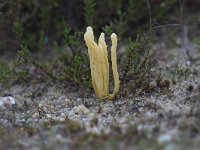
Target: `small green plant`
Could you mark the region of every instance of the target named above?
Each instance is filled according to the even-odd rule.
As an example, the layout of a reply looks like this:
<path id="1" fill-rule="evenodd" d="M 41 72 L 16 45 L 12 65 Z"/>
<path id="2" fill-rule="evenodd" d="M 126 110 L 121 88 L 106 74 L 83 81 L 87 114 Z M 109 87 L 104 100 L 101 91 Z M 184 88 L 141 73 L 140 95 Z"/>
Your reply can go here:
<path id="1" fill-rule="evenodd" d="M 199 48 L 200 44 L 200 37 L 197 37 L 192 40 L 194 44 L 196 44 Z"/>
<path id="2" fill-rule="evenodd" d="M 119 37 L 123 37 L 122 36 L 126 30 L 125 31 L 127 24 L 126 14 L 127 15 L 126 13 L 119 10 L 117 13 L 117 19 L 114 19 L 114 21 L 112 25 L 114 29 L 115 29 L 118 34 Z"/>
<path id="3" fill-rule="evenodd" d="M 139 37 L 139 35 L 136 40 L 137 41 L 133 41 L 130 37 L 129 40 L 128 45 L 125 52 L 125 57 L 122 63 L 123 79 L 124 80 L 129 80 L 130 77 L 141 77 L 148 73 L 148 72 L 150 68 L 150 44 L 148 40 L 143 37 Z"/>
<path id="4" fill-rule="evenodd" d="M 94 8 L 96 4 L 95 3 L 93 0 L 84 0 L 84 17 L 86 25 L 89 26 L 87 25 L 92 26 L 93 25 L 93 21 L 95 10 Z"/>
<path id="5" fill-rule="evenodd" d="M 112 26 L 109 26 L 107 25 L 101 29 L 103 30 L 103 33 L 106 33 L 104 34 L 110 36 L 113 32 Z"/>
<path id="6" fill-rule="evenodd" d="M 74 32 L 73 34 L 71 28 L 67 28 L 67 26 L 64 31 L 64 43 L 65 45 L 70 47 L 72 51 L 76 51 L 76 48 L 77 50 L 80 46 L 80 41 L 82 34 L 81 32 Z"/>
<path id="7" fill-rule="evenodd" d="M 149 40 L 143 37 L 138 36 L 134 42 L 130 37 L 128 44 L 127 49 L 126 47 L 125 55 L 124 59 L 121 64 L 122 72 L 122 83 L 128 83 L 130 86 L 131 90 L 135 90 L 138 88 L 142 88 L 142 90 L 144 90 L 148 88 L 151 88 L 149 84 L 149 77 L 148 77 L 150 72 L 151 62 L 150 51 L 151 49 Z"/>
<path id="8" fill-rule="evenodd" d="M 173 64 L 167 71 L 166 75 L 171 79 L 172 83 L 177 84 L 182 80 L 186 79 L 193 71 L 192 69 L 186 66 L 182 66 L 179 62 L 177 62 Z"/>
<path id="9" fill-rule="evenodd" d="M 64 39 L 63 46 L 67 46 L 69 49 L 72 55 L 71 57 L 69 53 L 69 52 L 62 49 L 64 48 L 58 49 L 58 61 L 59 61 L 63 64 L 61 68 L 60 69 L 60 73 L 61 71 L 59 78 L 62 82 L 71 81 L 77 84 L 82 87 L 85 87 L 91 89 L 92 85 L 91 84 L 90 73 L 89 62 L 88 55 L 87 57 L 86 52 L 82 51 L 84 49 L 81 45 L 82 32 L 72 32 L 71 28 L 65 28 L 64 35 Z"/>
<path id="10" fill-rule="evenodd" d="M 4 81 L 6 77 L 8 77 L 10 70 L 8 66 L 4 63 L 2 62 L 0 62 L 0 83 Z"/>
<path id="11" fill-rule="evenodd" d="M 86 54 L 82 54 L 78 56 L 75 56 L 73 60 L 72 60 L 70 65 L 68 66 L 64 66 L 66 67 L 66 71 L 61 75 L 66 78 L 62 78 L 64 79 L 72 81 L 76 83 L 83 88 L 93 89 L 92 88 L 92 82 L 90 76 L 90 72 L 88 56 Z"/>
<path id="12" fill-rule="evenodd" d="M 47 77 L 54 81 L 58 81 L 58 79 L 56 75 L 52 72 L 50 66 L 48 66 L 48 67 L 38 61 L 32 57 L 30 51 L 26 45 L 21 45 L 21 47 L 19 51 L 18 50 L 18 54 L 21 60 L 21 63 L 23 63 L 27 65 L 32 65 L 41 72 L 43 76 Z M 19 74 L 15 74 L 18 75 L 22 75 L 23 77 L 23 75 L 27 76 L 27 74 L 23 72 L 20 71 Z"/>
<path id="13" fill-rule="evenodd" d="M 13 62 L 12 66 L 8 66 L 6 63 L 2 62 L 0 62 L 0 83 L 2 83 L 6 81 L 8 79 L 14 76 L 10 76 L 14 73 L 15 73 L 16 68 L 22 63 L 22 58 L 20 55 L 17 61 L 13 61 Z"/>
<path id="14" fill-rule="evenodd" d="M 68 130 L 69 134 L 73 134 L 72 135 L 77 133 L 81 133 L 80 132 L 85 130 L 84 127 L 82 127 L 80 123 L 78 121 L 74 121 L 72 120 L 68 117 L 65 118 L 66 129 Z"/>
<path id="15" fill-rule="evenodd" d="M 37 81 L 37 76 L 40 76 L 40 79 L 48 78 L 48 79 L 59 84 L 68 83 L 70 82 L 80 86 L 84 89 L 86 88 L 91 89 L 92 85 L 91 86 L 90 72 L 88 56 L 87 57 L 86 52 L 80 51 L 84 49 L 81 45 L 81 36 L 82 36 L 81 32 L 74 32 L 69 28 L 65 28 L 64 33 L 64 39 L 62 44 L 54 43 L 54 48 L 57 49 L 55 57 L 50 63 L 48 60 L 42 60 L 38 61 L 37 58 L 32 57 L 31 51 L 28 47 L 23 41 L 18 52 L 19 60 L 13 64 L 13 67 L 10 67 L 4 63 L 0 63 L 0 82 L 3 82 L 7 78 L 13 73 L 12 77 L 14 77 L 16 81 L 21 82 L 25 82 L 30 81 L 31 78 L 33 82 Z M 21 31 L 17 29 L 19 27 L 16 23 L 16 34 L 20 36 Z M 30 67 L 27 66 L 33 66 L 35 71 L 30 74 Z M 20 64 L 24 64 L 16 71 L 15 70 Z M 70 57 L 68 49 L 72 54 Z M 67 51 L 62 47 L 67 47 Z"/>
<path id="16" fill-rule="evenodd" d="M 22 25 L 19 21 L 15 21 L 13 24 L 13 32 L 15 33 L 16 37 L 19 41 L 20 42 L 21 42 L 24 30 Z"/>

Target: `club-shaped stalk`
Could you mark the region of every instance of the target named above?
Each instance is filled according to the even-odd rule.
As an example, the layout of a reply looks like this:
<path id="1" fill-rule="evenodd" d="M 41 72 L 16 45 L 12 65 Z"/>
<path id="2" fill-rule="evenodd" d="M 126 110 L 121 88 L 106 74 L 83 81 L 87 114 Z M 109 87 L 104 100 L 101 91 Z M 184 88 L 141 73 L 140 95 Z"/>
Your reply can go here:
<path id="1" fill-rule="evenodd" d="M 86 34 L 85 32 L 84 39 L 88 48 L 88 52 L 90 61 L 91 74 L 93 87 L 98 98 L 101 100 L 105 98 L 110 100 L 114 98 L 117 93 L 118 93 L 120 84 L 119 77 L 117 69 L 117 56 L 116 52 L 117 46 L 117 36 L 114 32 L 111 36 L 112 45 L 111 49 L 111 53 L 112 69 L 114 80 L 114 90 L 112 94 L 109 94 L 109 70 L 108 55 L 107 46 L 105 42 L 105 37 L 104 33 L 101 33 L 101 34 L 98 41 L 98 46 L 94 40 L 94 38 L 93 31 L 91 27 L 87 27 Z"/>

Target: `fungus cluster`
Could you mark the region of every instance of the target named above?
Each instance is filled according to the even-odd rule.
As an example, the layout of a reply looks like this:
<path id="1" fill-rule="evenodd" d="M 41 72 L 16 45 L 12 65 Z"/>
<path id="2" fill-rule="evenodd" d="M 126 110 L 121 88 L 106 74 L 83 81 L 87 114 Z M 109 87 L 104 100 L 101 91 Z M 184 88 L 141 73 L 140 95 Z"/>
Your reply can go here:
<path id="1" fill-rule="evenodd" d="M 112 40 L 111 53 L 112 69 L 114 80 L 114 90 L 112 94 L 109 94 L 109 68 L 108 55 L 107 46 L 105 41 L 105 37 L 104 33 L 101 33 L 100 38 L 99 36 L 98 45 L 94 40 L 93 30 L 91 27 L 87 27 L 86 34 L 85 32 L 84 39 L 88 48 L 90 63 L 91 72 L 92 82 L 93 87 L 97 96 L 100 100 L 104 99 L 108 99 L 110 100 L 114 98 L 117 93 L 118 93 L 120 84 L 119 77 L 117 69 L 117 56 L 116 52 L 117 44 L 117 35 L 114 33 L 111 34 L 111 42 Z"/>

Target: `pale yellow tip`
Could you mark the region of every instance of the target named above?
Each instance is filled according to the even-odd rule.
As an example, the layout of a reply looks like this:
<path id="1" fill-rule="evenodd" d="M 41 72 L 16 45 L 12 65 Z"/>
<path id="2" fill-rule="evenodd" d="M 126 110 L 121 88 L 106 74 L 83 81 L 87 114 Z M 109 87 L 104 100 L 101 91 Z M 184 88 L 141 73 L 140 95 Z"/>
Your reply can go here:
<path id="1" fill-rule="evenodd" d="M 105 38 L 105 34 L 103 33 L 101 33 L 100 37 L 101 37 Z"/>
<path id="2" fill-rule="evenodd" d="M 111 36 L 111 38 L 117 38 L 117 35 L 114 33 L 112 33 Z"/>
<path id="3" fill-rule="evenodd" d="M 93 41 L 94 39 L 93 32 L 91 28 L 90 30 L 91 26 L 90 28 L 88 26 L 86 33 L 84 35 L 84 39 L 86 42 L 87 43 L 89 41 Z"/>
<path id="4" fill-rule="evenodd" d="M 86 30 L 87 31 L 93 31 L 92 27 L 88 26 Z"/>

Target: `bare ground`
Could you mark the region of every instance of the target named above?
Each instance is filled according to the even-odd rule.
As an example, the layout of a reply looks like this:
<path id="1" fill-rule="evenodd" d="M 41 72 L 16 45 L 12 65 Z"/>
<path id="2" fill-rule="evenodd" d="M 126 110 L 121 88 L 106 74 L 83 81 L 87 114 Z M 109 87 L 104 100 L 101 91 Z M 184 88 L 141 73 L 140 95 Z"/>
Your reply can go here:
<path id="1" fill-rule="evenodd" d="M 94 94 L 90 93 L 83 96 L 78 88 L 72 87 L 62 89 L 51 83 L 14 84 L 10 86 L 0 85 L 0 96 L 11 95 L 16 101 L 16 105 L 10 106 L 6 106 L 0 109 L 0 149 L 25 149 L 29 150 L 46 149 L 109 149 L 154 149 L 177 150 L 191 149 L 196 150 L 200 149 L 200 87 L 199 80 L 200 78 L 198 61 L 190 66 L 182 67 L 178 69 L 183 70 L 188 70 L 187 75 L 183 74 L 174 74 L 173 65 L 176 60 L 177 49 L 169 50 L 164 49 L 156 53 L 157 63 L 156 67 L 151 70 L 160 74 L 171 81 L 172 79 L 177 81 L 176 85 L 171 82 L 169 89 L 161 90 L 151 93 L 144 93 L 140 96 L 131 94 L 126 97 L 120 97 L 114 102 L 106 101 L 98 103 Z"/>

